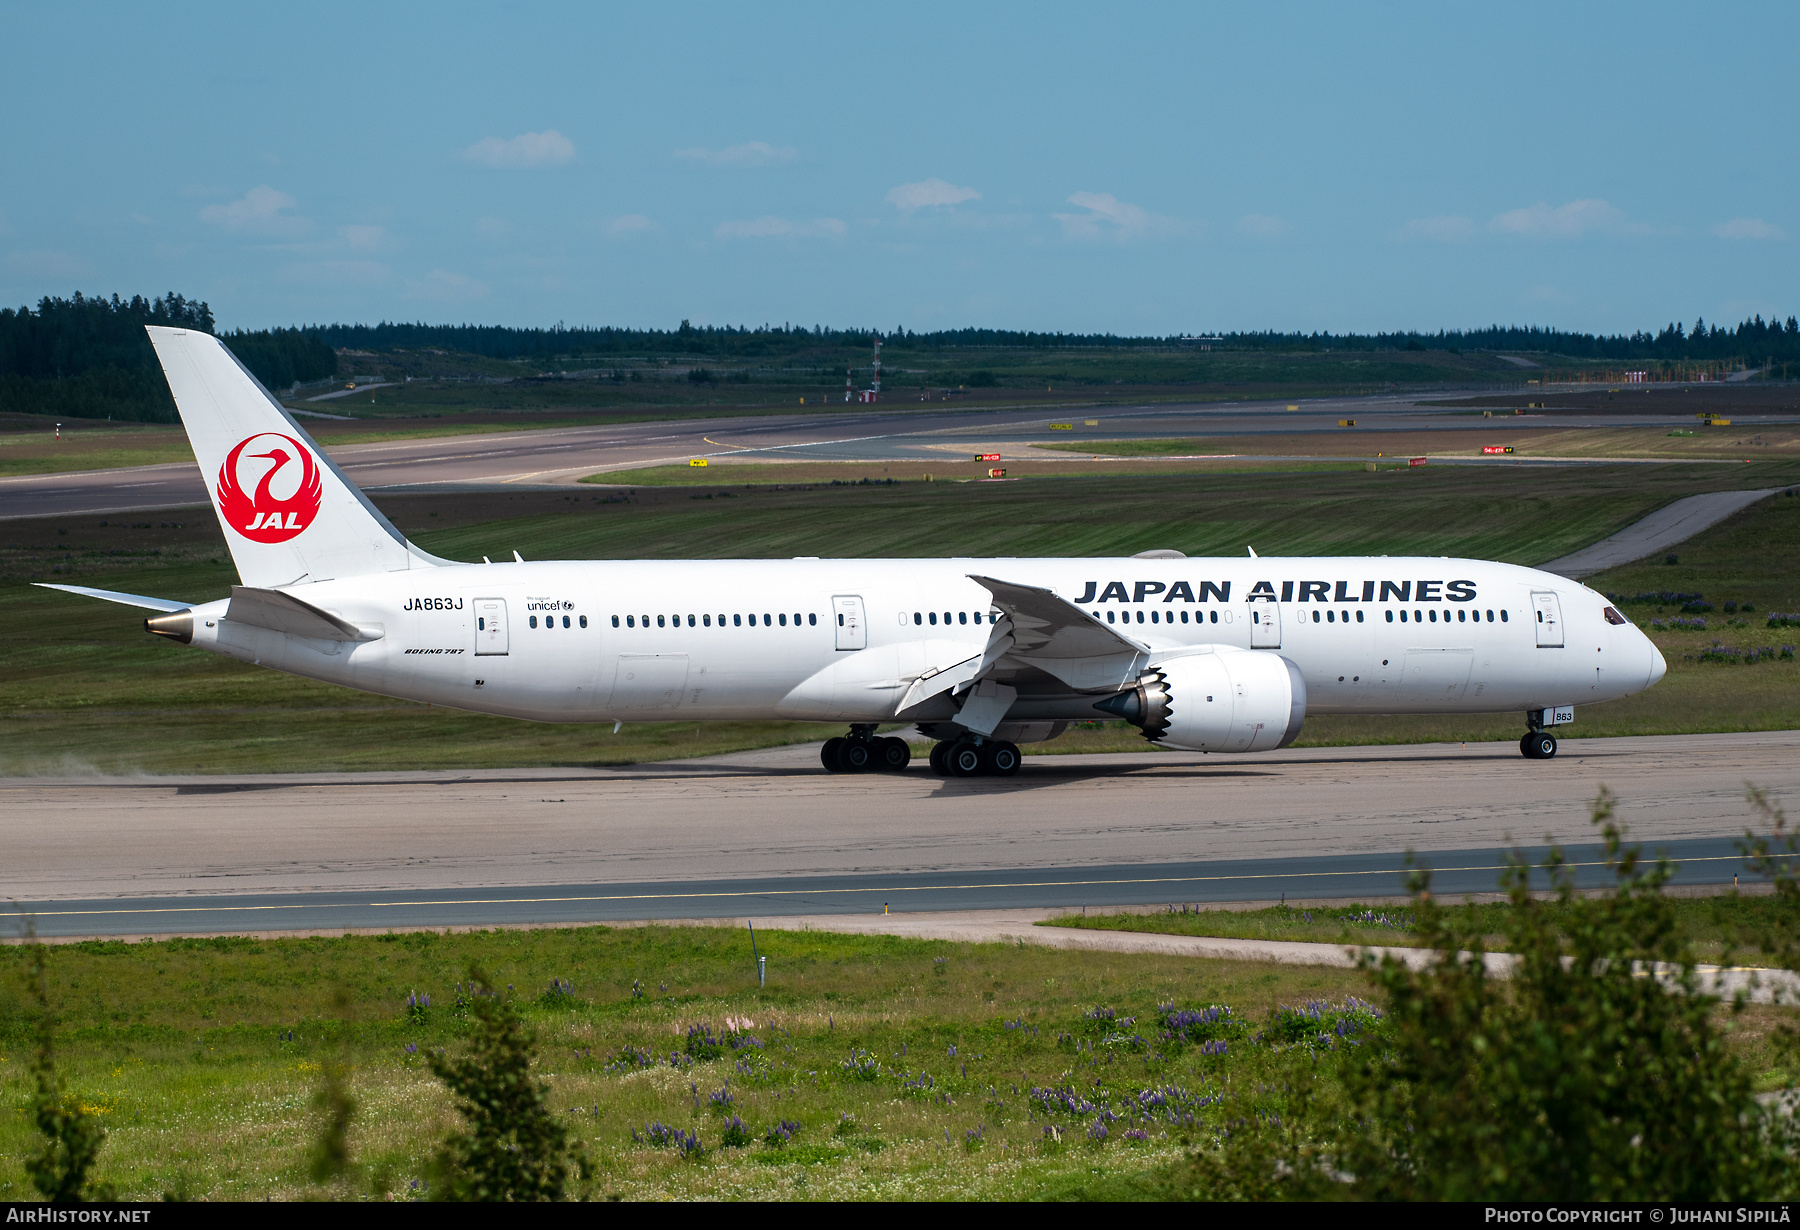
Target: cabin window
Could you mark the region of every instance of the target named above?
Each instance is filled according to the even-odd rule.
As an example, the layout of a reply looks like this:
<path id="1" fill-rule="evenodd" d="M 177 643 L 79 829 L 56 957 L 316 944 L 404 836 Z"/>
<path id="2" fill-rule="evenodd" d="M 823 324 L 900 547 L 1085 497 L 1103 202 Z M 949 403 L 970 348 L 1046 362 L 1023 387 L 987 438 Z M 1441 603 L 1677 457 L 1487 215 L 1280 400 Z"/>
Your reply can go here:
<path id="1" fill-rule="evenodd" d="M 763 624 L 766 628 L 773 625 L 772 615 L 764 613 L 763 618 Z"/>
<path id="2" fill-rule="evenodd" d="M 1359 624 L 1364 622 L 1364 612 L 1359 608 L 1356 613 L 1356 620 Z"/>
<path id="3" fill-rule="evenodd" d="M 1490 609 L 1486 611 L 1486 622 L 1494 622 L 1495 618 L 1494 610 Z"/>
<path id="4" fill-rule="evenodd" d="M 696 626 L 696 617 L 692 614 L 687 615 L 687 624 L 690 628 Z"/>
<path id="5" fill-rule="evenodd" d="M 1184 609 L 1180 614 L 1180 621 L 1184 624 L 1189 623 L 1189 613 Z"/>
<path id="6" fill-rule="evenodd" d="M 625 621 L 627 627 L 636 627 L 636 621 L 635 616 L 628 615 Z M 617 617 L 615 617 L 615 626 L 617 626 Z"/>
<path id="7" fill-rule="evenodd" d="M 1110 625 L 1115 622 L 1115 612 L 1110 609 L 1107 612 L 1107 621 Z"/>
<path id="8" fill-rule="evenodd" d="M 1437 622 L 1438 618 L 1436 609 L 1430 610 L 1429 617 L 1431 622 Z"/>
<path id="9" fill-rule="evenodd" d="M 793 617 L 793 623 L 795 627 L 800 627 L 802 618 L 800 613 L 795 613 Z"/>
<path id="10" fill-rule="evenodd" d="M 485 630 L 485 617 L 478 617 L 478 630 Z"/>
<path id="11" fill-rule="evenodd" d="M 816 613 L 808 613 L 808 622 L 809 626 L 816 626 L 817 622 L 817 618 Z"/>
<path id="12" fill-rule="evenodd" d="M 1219 622 L 1219 614 L 1217 610 L 1215 610 L 1210 613 L 1210 622 L 1215 624 Z M 1227 614 L 1229 618 L 1229 612 Z"/>
<path id="13" fill-rule="evenodd" d="M 1386 622 L 1390 623 L 1394 622 L 1394 612 L 1390 609 L 1385 612 Z"/>
<path id="14" fill-rule="evenodd" d="M 579 626 L 584 629 L 588 627 L 588 616 L 583 615 L 578 617 Z"/>
<path id="15" fill-rule="evenodd" d="M 976 612 L 973 616 L 974 622 L 980 625 L 983 621 L 983 617 L 981 612 Z"/>
<path id="16" fill-rule="evenodd" d="M 706 627 L 712 626 L 712 619 L 710 614 L 702 614 L 702 625 Z"/>
<path id="17" fill-rule="evenodd" d="M 734 626 L 742 626 L 742 616 L 741 615 L 732 615 L 732 621 Z"/>
<path id="18" fill-rule="evenodd" d="M 1153 609 L 1150 613 L 1150 622 L 1154 624 L 1159 623 L 1159 613 Z"/>
<path id="19" fill-rule="evenodd" d="M 963 625 L 967 625 L 968 621 L 968 612 L 958 612 L 958 622 Z"/>
<path id="20" fill-rule="evenodd" d="M 779 624 L 784 627 L 787 626 L 787 616 L 785 612 L 779 615 Z"/>
<path id="21" fill-rule="evenodd" d="M 1136 619 L 1137 623 L 1141 624 L 1145 622 L 1145 613 L 1141 610 L 1136 613 Z"/>
<path id="22" fill-rule="evenodd" d="M 1509 622 L 1508 612 L 1503 609 L 1500 612 L 1500 618 L 1502 622 Z"/>
<path id="23" fill-rule="evenodd" d="M 662 627 L 666 626 L 665 621 L 665 617 L 662 615 L 657 615 L 657 626 Z"/>
<path id="24" fill-rule="evenodd" d="M 1466 611 L 1459 609 L 1457 613 L 1458 615 L 1458 622 L 1466 622 Z"/>
<path id="25" fill-rule="evenodd" d="M 915 611 L 913 615 L 914 626 L 923 625 L 923 617 L 921 613 Z"/>
<path id="26" fill-rule="evenodd" d="M 1328 609 L 1326 613 L 1326 619 L 1328 623 L 1332 623 L 1336 622 L 1335 617 L 1335 611 Z"/>
<path id="27" fill-rule="evenodd" d="M 620 617 L 615 615 L 611 617 L 611 625 L 615 628 L 620 627 Z"/>
<path id="28" fill-rule="evenodd" d="M 1399 613 L 1400 621 L 1404 623 L 1408 622 L 1408 613 L 1402 609 Z"/>
<path id="29" fill-rule="evenodd" d="M 535 629 L 538 625 L 538 618 L 534 615 L 529 617 L 528 623 L 530 627 Z"/>

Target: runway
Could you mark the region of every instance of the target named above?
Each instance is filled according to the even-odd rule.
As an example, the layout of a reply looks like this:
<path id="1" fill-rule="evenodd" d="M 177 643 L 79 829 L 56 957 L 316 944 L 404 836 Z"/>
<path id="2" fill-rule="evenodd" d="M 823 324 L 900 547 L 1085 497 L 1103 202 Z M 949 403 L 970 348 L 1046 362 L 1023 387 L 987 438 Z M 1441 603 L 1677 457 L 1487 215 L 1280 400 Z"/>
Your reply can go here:
<path id="1" fill-rule="evenodd" d="M 1408 850 L 1437 871 L 1439 893 L 1493 891 L 1508 848 L 1564 842 L 1588 884 L 1600 877 L 1586 804 L 1603 783 L 1614 788 L 1633 839 L 1681 859 L 1681 884 L 1726 883 L 1742 872 L 1734 842 L 1754 820 L 1743 799 L 1746 780 L 1791 800 L 1800 788 L 1800 731 L 1750 734 L 1567 741 L 1553 762 L 1525 762 L 1512 743 L 1292 750 L 1258 758 L 1173 754 L 1031 757 L 1015 780 L 944 781 L 916 768 L 902 776 L 834 777 L 819 772 L 813 746 L 616 769 L 191 778 L 12 779 L 0 786 L 0 832 L 9 855 L 0 891 L 46 935 L 131 935 L 882 912 L 1393 896 L 1402 892 Z"/>
<path id="2" fill-rule="evenodd" d="M 1362 427 L 1388 431 L 1493 430 L 1499 438 L 1527 427 L 1626 426 L 1667 423 L 1668 411 L 1635 413 L 1559 410 L 1551 419 L 1504 416 L 1488 420 L 1466 411 L 1419 405 L 1413 394 L 1312 400 L 1296 403 L 1254 401 L 1072 409 L 1021 408 L 981 409 L 902 403 L 824 413 L 729 417 L 681 417 L 646 423 L 541 429 L 330 446 L 330 456 L 364 490 L 389 493 L 430 489 L 495 489 L 568 486 L 591 474 L 627 471 L 699 458 L 775 461 L 967 461 L 971 449 L 1016 456 L 1045 441 L 1112 440 L 1338 433 L 1338 419 L 1353 416 Z M 208 482 L 190 462 L 169 464 L 0 479 L 0 520 L 58 515 L 107 515 L 205 504 Z M 1036 459 L 1077 461 L 1081 455 L 1034 450 Z M 1785 416 L 1754 416 L 1756 421 L 1787 421 Z M 1052 429 L 1055 422 L 1071 424 L 1068 434 Z"/>

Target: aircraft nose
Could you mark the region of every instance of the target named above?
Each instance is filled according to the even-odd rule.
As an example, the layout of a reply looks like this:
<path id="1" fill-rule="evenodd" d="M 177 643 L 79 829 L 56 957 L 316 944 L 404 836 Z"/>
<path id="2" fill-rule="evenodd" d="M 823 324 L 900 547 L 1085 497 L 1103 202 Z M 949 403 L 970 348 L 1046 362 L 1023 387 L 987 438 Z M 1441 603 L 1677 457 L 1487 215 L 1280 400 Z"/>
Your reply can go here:
<path id="1" fill-rule="evenodd" d="M 1658 648 L 1646 638 L 1646 643 L 1649 650 L 1650 660 L 1646 683 L 1646 687 L 1656 684 L 1665 676 L 1667 668 L 1666 661 Z"/>

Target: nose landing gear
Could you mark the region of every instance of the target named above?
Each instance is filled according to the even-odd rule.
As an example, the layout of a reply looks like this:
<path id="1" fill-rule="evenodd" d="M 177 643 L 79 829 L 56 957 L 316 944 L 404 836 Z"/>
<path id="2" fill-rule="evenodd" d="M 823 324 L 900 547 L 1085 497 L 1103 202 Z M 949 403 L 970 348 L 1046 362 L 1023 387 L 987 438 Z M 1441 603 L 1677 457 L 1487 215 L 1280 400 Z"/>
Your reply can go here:
<path id="1" fill-rule="evenodd" d="M 1520 748 L 1524 757 L 1532 759 L 1551 759 L 1556 755 L 1558 744 L 1556 738 L 1542 729 L 1526 733 L 1520 742 Z"/>
<path id="2" fill-rule="evenodd" d="M 902 772 L 911 762 L 911 749 L 903 739 L 888 737 L 875 737 L 873 725 L 853 725 L 847 737 L 834 737 L 825 741 L 821 749 L 821 762 L 829 773 Z"/>

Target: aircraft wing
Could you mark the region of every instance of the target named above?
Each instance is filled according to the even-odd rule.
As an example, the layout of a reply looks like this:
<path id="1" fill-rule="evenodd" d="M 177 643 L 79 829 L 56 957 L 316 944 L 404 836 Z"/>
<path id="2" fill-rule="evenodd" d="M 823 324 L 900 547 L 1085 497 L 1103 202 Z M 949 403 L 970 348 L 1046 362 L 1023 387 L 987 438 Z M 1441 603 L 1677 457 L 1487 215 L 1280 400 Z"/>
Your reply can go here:
<path id="1" fill-rule="evenodd" d="M 996 626 L 975 678 L 983 676 L 1004 657 L 1046 672 L 1078 690 L 1112 690 L 1135 678 L 1153 651 L 1151 646 L 1095 618 L 1092 614 L 1046 589 L 973 574 L 970 578 L 990 591 L 995 606 L 1003 612 L 1003 622 Z"/>

